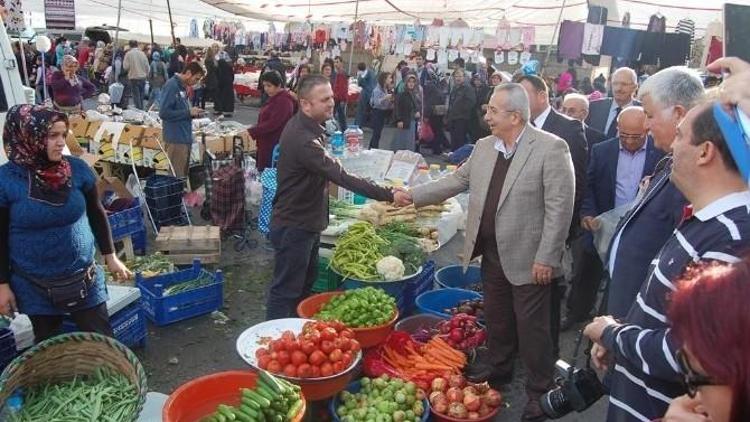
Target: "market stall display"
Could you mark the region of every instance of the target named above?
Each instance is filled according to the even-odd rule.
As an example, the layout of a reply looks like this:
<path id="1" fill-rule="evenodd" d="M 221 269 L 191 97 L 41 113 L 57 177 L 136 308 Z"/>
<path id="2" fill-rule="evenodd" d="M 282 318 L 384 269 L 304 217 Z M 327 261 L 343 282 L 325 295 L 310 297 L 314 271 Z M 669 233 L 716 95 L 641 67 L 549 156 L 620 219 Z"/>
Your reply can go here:
<path id="1" fill-rule="evenodd" d="M 482 291 L 481 281 L 481 268 L 477 265 L 469 265 L 465 272 L 462 265 L 448 265 L 437 271 L 435 275 L 435 284 L 441 288 L 460 288 L 480 292 Z"/>
<path id="2" fill-rule="evenodd" d="M 391 378 L 387 374 L 373 379 L 364 377 L 349 386 L 332 400 L 330 404 L 330 410 L 335 420 L 343 422 L 389 420 L 401 422 L 423 422 L 429 419 L 430 409 L 423 390 L 417 388 L 416 384 L 396 378 Z"/>
<path id="3" fill-rule="evenodd" d="M 442 378 L 435 378 L 432 383 L 429 399 L 434 420 L 444 422 L 471 420 L 491 421 L 499 411 L 502 404 L 502 396 L 498 391 L 493 389 L 486 383 L 475 384 L 467 382 L 462 376 L 453 376 L 446 379 Z"/>
<path id="4" fill-rule="evenodd" d="M 415 302 L 417 307 L 421 312 L 428 313 L 447 319 L 451 316 L 450 312 L 451 308 L 457 307 L 461 301 L 482 299 L 482 295 L 473 291 L 451 288 L 445 288 L 426 292 L 418 296 Z"/>

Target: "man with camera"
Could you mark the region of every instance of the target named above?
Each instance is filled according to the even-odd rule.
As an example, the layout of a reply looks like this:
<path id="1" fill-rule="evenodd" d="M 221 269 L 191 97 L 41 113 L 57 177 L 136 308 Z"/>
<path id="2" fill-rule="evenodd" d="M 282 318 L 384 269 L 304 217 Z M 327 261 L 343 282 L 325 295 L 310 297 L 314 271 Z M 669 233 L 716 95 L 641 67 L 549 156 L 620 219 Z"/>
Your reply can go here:
<path id="1" fill-rule="evenodd" d="M 749 148 L 742 139 L 736 140 L 726 138 L 719 124 L 720 108 L 711 102 L 704 102 L 689 111 L 677 128 L 675 140 L 672 145 L 673 161 L 670 179 L 687 199 L 692 206 L 685 207 L 682 218 L 676 229 L 650 264 L 647 277 L 626 317 L 619 322 L 611 316 L 598 317 L 584 329 L 584 334 L 595 342 L 591 355 L 596 367 L 606 367 L 611 371 L 609 421 L 635 421 L 652 420 L 663 416 L 673 398 L 685 393 L 678 362 L 679 342 L 670 331 L 670 323 L 666 316 L 669 294 L 675 290 L 675 284 L 693 263 L 700 261 L 738 262 L 741 255 L 750 248 L 750 191 L 728 144 L 735 141 L 735 147 Z"/>

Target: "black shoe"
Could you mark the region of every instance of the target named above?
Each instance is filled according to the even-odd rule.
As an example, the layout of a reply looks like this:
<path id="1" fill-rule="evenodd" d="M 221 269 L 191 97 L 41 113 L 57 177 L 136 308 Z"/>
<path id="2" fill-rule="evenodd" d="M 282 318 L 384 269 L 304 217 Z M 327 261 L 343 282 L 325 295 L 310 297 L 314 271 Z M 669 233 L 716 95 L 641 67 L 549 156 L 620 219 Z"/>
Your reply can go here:
<path id="1" fill-rule="evenodd" d="M 524 409 L 521 419 L 524 422 L 542 422 L 548 419 L 542 410 L 538 399 L 529 399 Z"/>

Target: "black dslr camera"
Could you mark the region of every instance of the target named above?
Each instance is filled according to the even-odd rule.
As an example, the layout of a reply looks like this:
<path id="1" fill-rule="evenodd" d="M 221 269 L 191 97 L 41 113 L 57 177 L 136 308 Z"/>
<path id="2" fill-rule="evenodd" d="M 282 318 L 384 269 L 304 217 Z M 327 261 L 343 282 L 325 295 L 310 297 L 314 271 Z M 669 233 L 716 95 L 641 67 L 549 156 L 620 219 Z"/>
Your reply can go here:
<path id="1" fill-rule="evenodd" d="M 589 367 L 581 368 L 576 368 L 562 360 L 558 360 L 555 365 L 562 376 L 556 380 L 557 387 L 544 394 L 540 399 L 540 404 L 543 412 L 551 419 L 558 419 L 574 411 L 582 412 L 596 402 L 600 397 L 606 393 L 605 387 L 600 382 L 594 370 Z"/>

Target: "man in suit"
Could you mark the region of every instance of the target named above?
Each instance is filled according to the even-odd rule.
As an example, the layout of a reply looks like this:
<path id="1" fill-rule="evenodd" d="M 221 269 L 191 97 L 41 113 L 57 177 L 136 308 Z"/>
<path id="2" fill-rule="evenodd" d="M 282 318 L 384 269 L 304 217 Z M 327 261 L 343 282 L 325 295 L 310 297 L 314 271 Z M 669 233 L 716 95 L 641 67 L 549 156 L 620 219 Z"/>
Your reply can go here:
<path id="1" fill-rule="evenodd" d="M 529 399 L 524 409 L 522 421 L 539 421 L 545 419 L 538 399 L 551 385 L 554 370 L 550 329 L 551 281 L 562 274 L 561 262 L 570 219 L 573 211 L 574 171 L 567 144 L 558 137 L 531 126 L 528 99 L 522 85 L 510 83 L 496 87 L 484 118 L 492 132 L 491 136 L 478 140 L 470 158 L 454 173 L 434 182 L 414 187 L 409 192 L 397 191 L 393 199 L 401 206 L 412 202 L 417 206 L 436 204 L 467 190 L 470 194 L 462 263 L 466 267 L 470 260 L 481 255 L 485 313 L 488 332 L 489 355 L 494 373 L 490 381 L 495 387 L 512 381 L 514 355 L 517 348 L 527 369 L 526 393 Z"/>
<path id="2" fill-rule="evenodd" d="M 532 125 L 565 140 L 568 145 L 574 166 L 575 176 L 575 191 L 574 212 L 569 227 L 569 233 L 567 241 L 573 261 L 573 268 L 576 266 L 575 257 L 581 254 L 576 251 L 581 248 L 579 239 L 581 235 L 579 215 L 585 188 L 586 167 L 588 158 L 587 144 L 582 123 L 559 113 L 550 106 L 548 88 L 543 79 L 534 75 L 525 75 L 517 78 L 518 82 L 526 89 L 529 100 Z M 553 281 L 552 312 L 551 330 L 553 341 L 553 349 L 555 356 L 559 356 L 559 340 L 561 305 L 562 300 L 565 290 L 565 281 L 562 277 Z"/>
<path id="3" fill-rule="evenodd" d="M 670 180 L 672 164 L 671 154 L 672 144 L 676 136 L 678 124 L 685 116 L 704 96 L 704 89 L 700 77 L 694 72 L 682 67 L 671 67 L 660 71 L 648 78 L 641 88 L 640 95 L 647 118 L 646 123 L 656 147 L 669 155 L 657 164 L 654 175 L 649 178 L 648 185 L 640 199 L 620 220 L 609 249 L 607 266 L 611 279 L 608 297 L 607 312 L 617 318 L 625 317 L 635 300 L 642 283 L 646 278 L 649 265 L 683 217 L 683 209 L 687 202 L 682 194 Z"/>
<path id="4" fill-rule="evenodd" d="M 589 100 L 585 95 L 577 93 L 570 93 L 565 96 L 560 111 L 564 114 L 571 118 L 582 122 L 584 128 L 584 132 L 590 157 L 593 145 L 605 140 L 605 135 L 601 132 L 585 123 L 585 121 L 589 113 Z"/>
<path id="5" fill-rule="evenodd" d="M 590 112 L 586 122 L 590 126 L 605 134 L 607 139 L 612 138 L 617 136 L 617 115 L 625 108 L 631 105 L 639 105 L 634 99 L 634 95 L 638 88 L 638 80 L 636 72 L 632 69 L 627 67 L 620 67 L 612 75 L 611 82 L 613 97 L 607 98 L 592 102 L 590 105 Z"/>
<path id="6" fill-rule="evenodd" d="M 654 147 L 653 140 L 647 136 L 646 117 L 642 107 L 632 106 L 623 110 L 618 117 L 618 137 L 596 144 L 592 150 L 587 173 L 587 187 L 581 211 L 581 227 L 588 232 L 595 231 L 598 227 L 594 217 L 605 212 L 632 202 L 636 197 L 641 179 L 652 174 L 657 163 L 665 154 Z M 568 311 L 567 316 L 562 323 L 562 329 L 566 329 L 575 323 L 590 319 L 590 313 L 596 300 L 596 295 L 604 272 L 602 263 L 594 247 L 591 234 L 587 233 L 584 237 L 583 253 L 573 281 L 567 303 Z"/>

